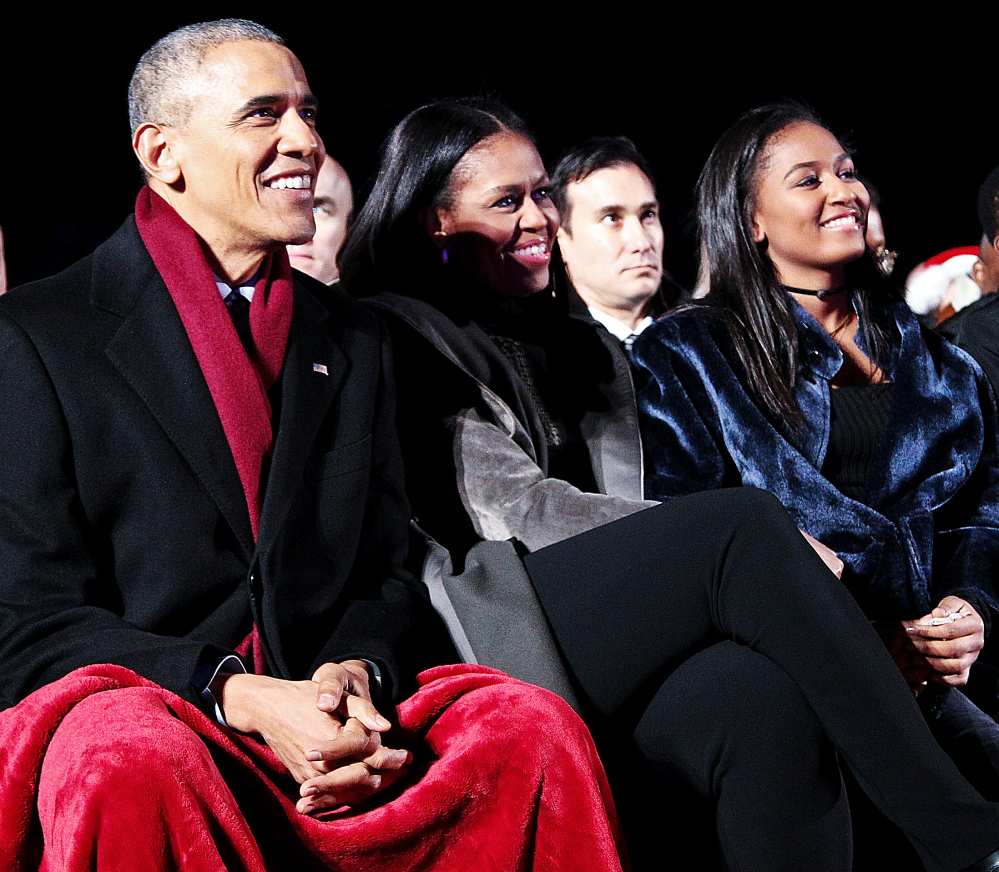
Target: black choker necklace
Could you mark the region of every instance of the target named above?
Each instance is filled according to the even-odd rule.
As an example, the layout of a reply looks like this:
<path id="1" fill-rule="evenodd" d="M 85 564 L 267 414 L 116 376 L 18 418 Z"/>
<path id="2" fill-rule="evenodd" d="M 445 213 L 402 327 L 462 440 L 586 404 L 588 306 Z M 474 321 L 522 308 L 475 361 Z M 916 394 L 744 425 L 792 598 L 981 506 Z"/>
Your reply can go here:
<path id="1" fill-rule="evenodd" d="M 816 290 L 802 289 L 789 286 L 783 286 L 788 293 L 794 294 L 798 294 L 816 297 L 821 300 L 847 292 L 849 288 L 845 286 L 821 290 Z"/>

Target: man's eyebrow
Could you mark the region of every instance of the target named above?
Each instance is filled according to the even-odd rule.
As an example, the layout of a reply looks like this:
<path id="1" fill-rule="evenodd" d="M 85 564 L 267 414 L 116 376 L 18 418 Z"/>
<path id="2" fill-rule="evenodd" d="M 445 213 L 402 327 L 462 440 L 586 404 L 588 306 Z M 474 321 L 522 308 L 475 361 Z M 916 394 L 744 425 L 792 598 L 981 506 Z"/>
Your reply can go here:
<path id="1" fill-rule="evenodd" d="M 596 213 L 597 217 L 601 218 L 607 215 L 613 214 L 625 211 L 625 209 L 622 205 L 614 204 L 609 204 L 600 208 Z"/>
<path id="2" fill-rule="evenodd" d="M 254 109 L 272 106 L 283 102 L 287 100 L 287 95 L 261 95 L 253 97 L 246 101 L 237 111 L 238 114 Z M 318 101 L 316 97 L 310 93 L 302 95 L 300 101 L 301 105 L 311 108 L 318 107 Z"/>
<path id="3" fill-rule="evenodd" d="M 607 204 L 599 209 L 596 213 L 597 218 L 601 218 L 607 215 L 619 213 L 628 211 L 627 207 L 617 204 Z M 641 203 L 636 211 L 643 212 L 649 209 L 658 209 L 659 205 L 658 201 L 655 199 Z"/>

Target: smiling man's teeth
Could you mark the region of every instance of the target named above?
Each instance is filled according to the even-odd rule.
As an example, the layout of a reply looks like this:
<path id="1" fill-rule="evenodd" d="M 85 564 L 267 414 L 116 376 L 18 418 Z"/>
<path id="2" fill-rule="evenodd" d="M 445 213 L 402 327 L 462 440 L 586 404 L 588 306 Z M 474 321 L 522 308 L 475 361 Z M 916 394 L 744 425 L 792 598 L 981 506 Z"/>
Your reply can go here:
<path id="1" fill-rule="evenodd" d="M 300 176 L 281 177 L 272 180 L 266 183 L 266 186 L 275 189 L 284 189 L 288 188 L 295 189 L 307 189 L 311 187 L 312 179 L 311 175 L 298 175 Z"/>
<path id="2" fill-rule="evenodd" d="M 821 226 L 831 229 L 834 229 L 846 227 L 855 227 L 859 224 L 856 216 L 851 215 L 838 218 L 829 221 L 823 222 Z"/>

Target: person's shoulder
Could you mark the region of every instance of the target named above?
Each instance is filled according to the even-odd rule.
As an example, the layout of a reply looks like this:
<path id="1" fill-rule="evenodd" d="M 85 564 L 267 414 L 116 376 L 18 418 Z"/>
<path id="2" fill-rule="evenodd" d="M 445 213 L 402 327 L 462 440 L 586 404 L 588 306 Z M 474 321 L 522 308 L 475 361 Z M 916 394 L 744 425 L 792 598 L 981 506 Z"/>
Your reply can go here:
<path id="1" fill-rule="evenodd" d="M 985 378 L 982 361 L 989 356 L 987 349 L 996 347 L 997 334 L 993 330 L 984 343 L 977 335 L 975 320 L 963 323 L 958 334 L 954 336 L 941 330 L 942 325 L 932 328 L 921 322 L 904 302 L 895 302 L 892 307 L 904 336 L 908 330 L 920 342 L 902 342 L 901 360 L 908 366 L 929 366 L 950 383 L 962 382 L 969 376 L 982 383 Z M 981 325 L 985 334 L 989 334 L 989 321 L 983 321 Z M 961 398 L 957 397 L 954 402 L 960 402 Z"/>
<path id="2" fill-rule="evenodd" d="M 366 335 L 379 335 L 383 332 L 381 321 L 373 311 L 345 291 L 338 282 L 329 286 L 302 272 L 293 271 L 295 292 L 302 302 L 300 309 L 305 311 L 310 317 L 317 317 L 321 314 L 325 318 L 331 332 L 335 334 L 351 334 L 360 332 Z"/>
<path id="3" fill-rule="evenodd" d="M 724 323 L 716 307 L 710 304 L 696 302 L 681 305 L 655 321 L 644 331 L 639 341 L 643 344 L 654 342 L 684 354 L 700 355 L 717 349 L 720 340 L 724 335 Z"/>
<path id="4" fill-rule="evenodd" d="M 362 302 L 378 312 L 389 329 L 397 358 L 403 364 L 395 366 L 399 378 L 417 377 L 424 381 L 424 373 L 432 372 L 438 377 L 449 380 L 456 374 L 463 384 L 471 383 L 496 389 L 497 385 L 515 381 L 509 362 L 475 320 L 460 313 L 446 312 L 436 305 L 415 297 L 386 290 L 364 298 Z"/>
<path id="5" fill-rule="evenodd" d="M 936 330 L 951 341 L 960 344 L 967 342 L 985 343 L 994 346 L 999 345 L 999 293 L 984 297 L 962 310 L 940 325 Z"/>
<path id="6" fill-rule="evenodd" d="M 460 357 L 464 355 L 470 342 L 474 343 L 476 331 L 468 324 L 459 325 L 451 316 L 432 304 L 421 299 L 388 291 L 382 291 L 377 294 L 363 298 L 363 303 L 379 314 L 388 326 L 394 338 L 408 345 L 411 338 L 416 337 L 441 353 L 451 356 L 456 354 Z"/>
<path id="7" fill-rule="evenodd" d="M 94 253 L 91 253 L 58 273 L 47 277 L 28 282 L 12 289 L 0 298 L 0 313 L 15 320 L 30 320 L 34 318 L 65 317 L 65 307 L 85 303 L 89 298 L 93 268 Z"/>
<path id="8" fill-rule="evenodd" d="M 100 308 L 125 309 L 130 304 L 117 296 L 122 287 L 131 288 L 125 296 L 131 296 L 134 290 L 142 286 L 152 263 L 139 239 L 133 220 L 130 215 L 120 228 L 92 252 L 56 274 L 22 284 L 0 297 L 0 318 L 15 323 L 28 334 L 40 332 L 47 336 L 57 337 L 61 333 L 74 330 L 79 332 L 90 319 L 100 316 Z"/>
<path id="9" fill-rule="evenodd" d="M 450 332 L 458 329 L 451 318 L 437 307 L 421 299 L 391 291 L 382 291 L 376 294 L 362 298 L 363 303 L 390 320 L 407 325 L 416 331 L 425 331 L 431 328 L 440 331 Z"/>

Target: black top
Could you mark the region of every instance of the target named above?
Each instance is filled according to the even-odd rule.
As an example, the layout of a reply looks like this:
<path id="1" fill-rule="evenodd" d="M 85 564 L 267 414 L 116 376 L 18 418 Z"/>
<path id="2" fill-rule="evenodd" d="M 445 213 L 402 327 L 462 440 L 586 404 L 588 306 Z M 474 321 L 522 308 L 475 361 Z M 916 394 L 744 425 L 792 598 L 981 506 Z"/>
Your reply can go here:
<path id="1" fill-rule="evenodd" d="M 829 443 L 822 469 L 823 474 L 847 497 L 870 505 L 869 483 L 873 464 L 889 423 L 894 385 L 886 383 L 838 387 L 830 390 L 830 426 Z"/>

